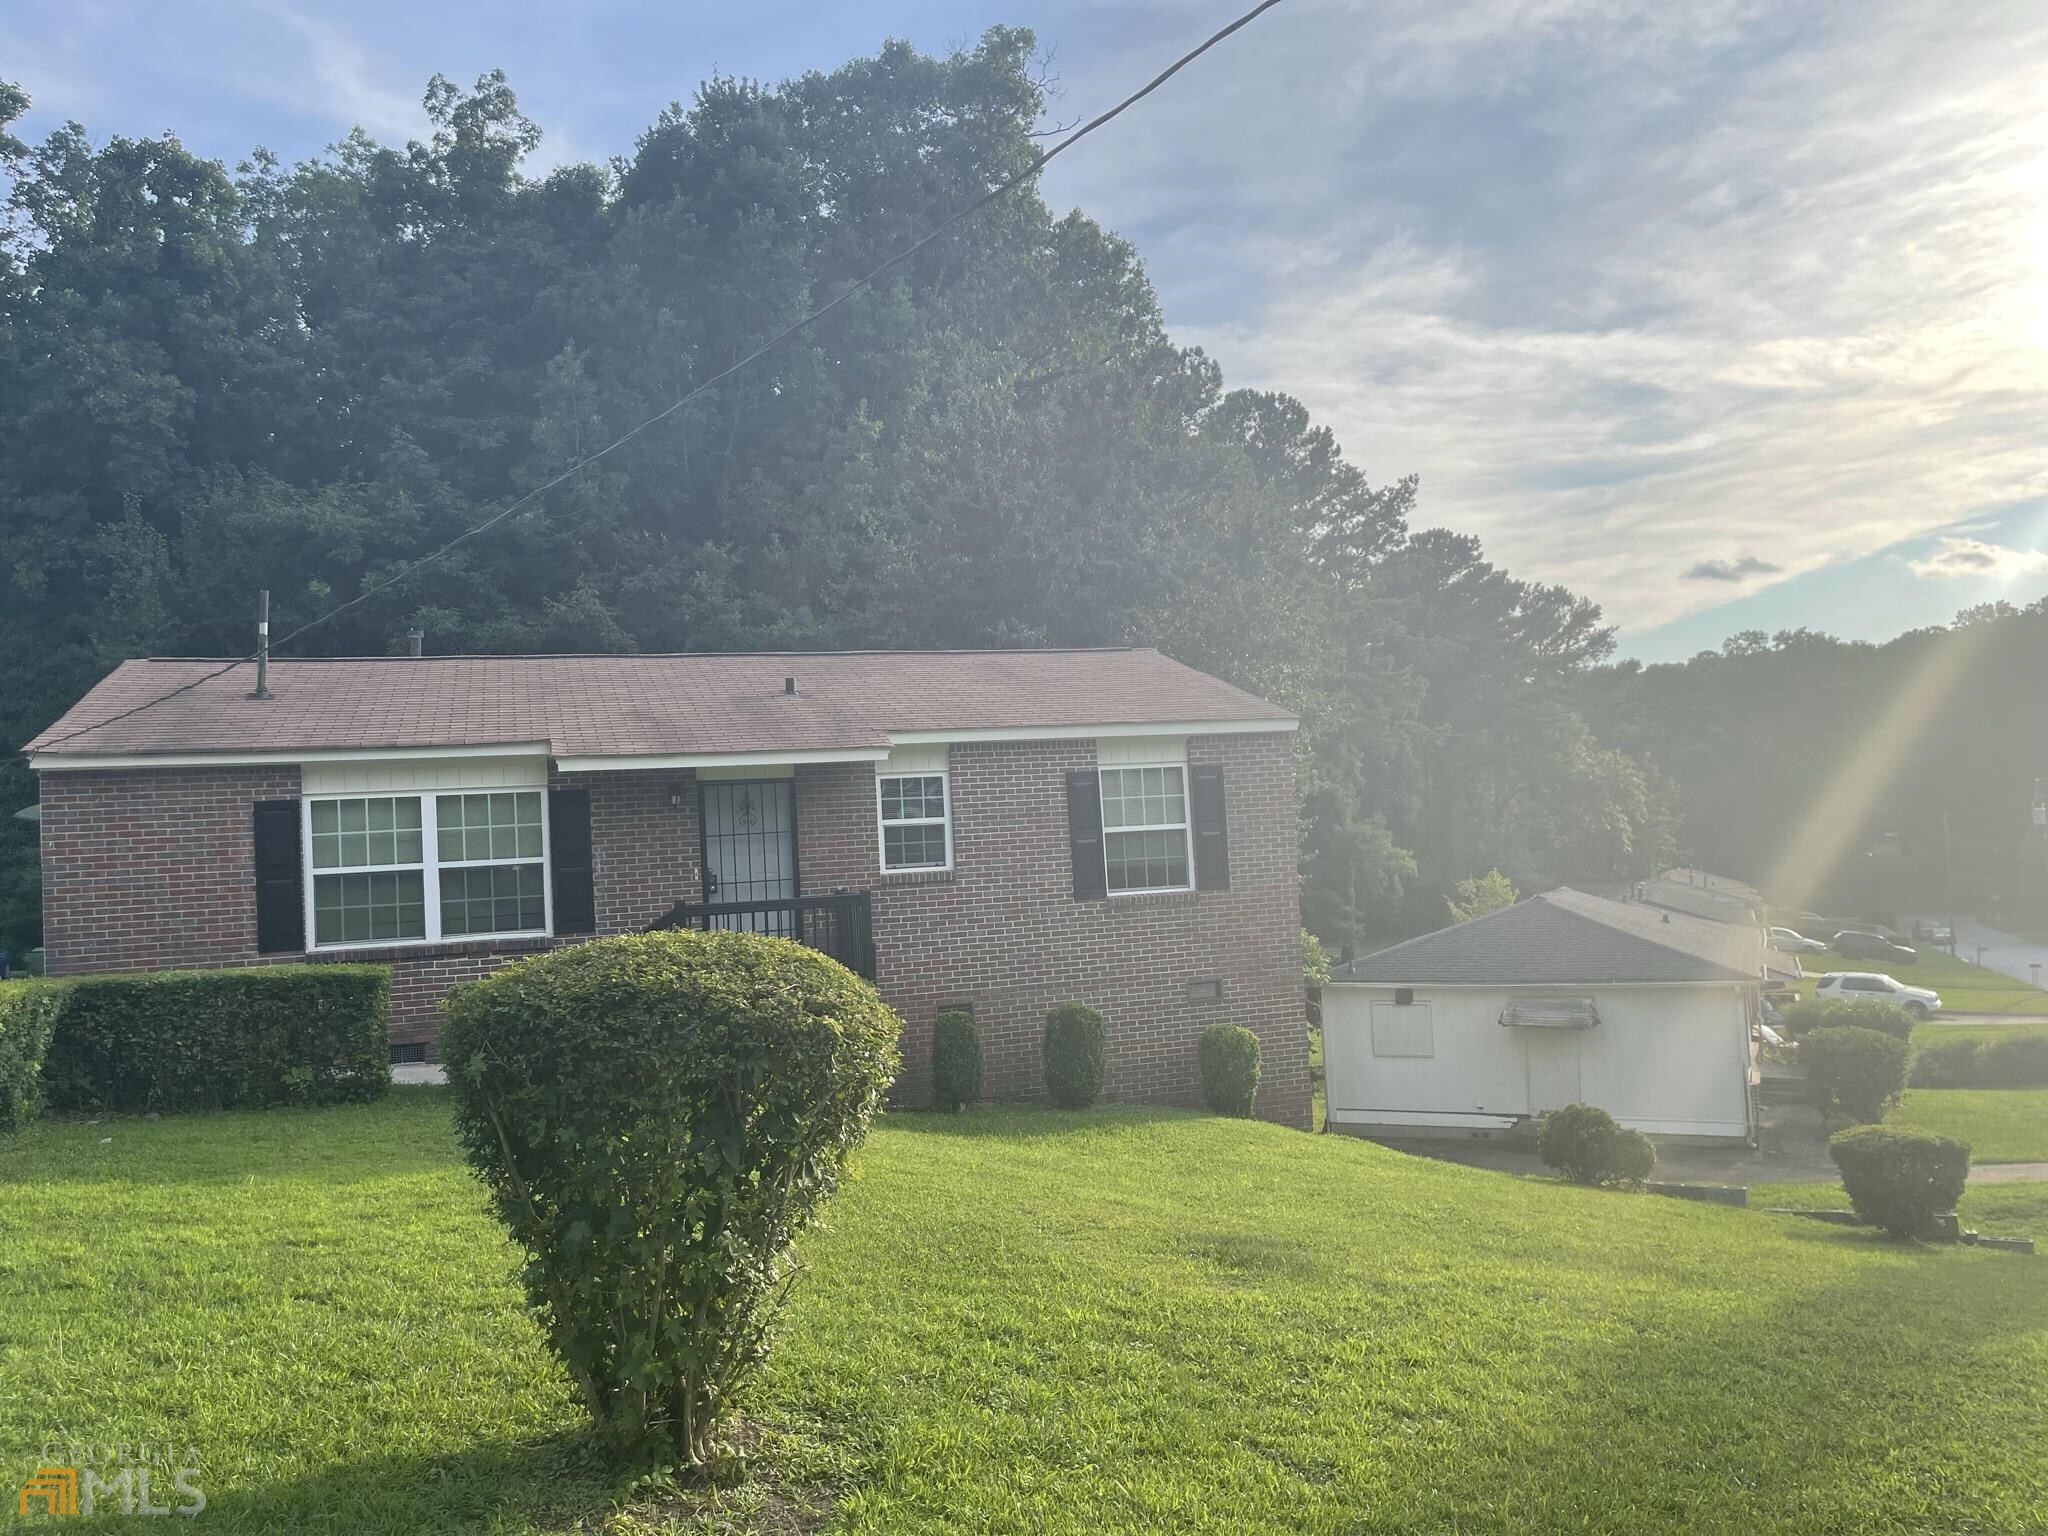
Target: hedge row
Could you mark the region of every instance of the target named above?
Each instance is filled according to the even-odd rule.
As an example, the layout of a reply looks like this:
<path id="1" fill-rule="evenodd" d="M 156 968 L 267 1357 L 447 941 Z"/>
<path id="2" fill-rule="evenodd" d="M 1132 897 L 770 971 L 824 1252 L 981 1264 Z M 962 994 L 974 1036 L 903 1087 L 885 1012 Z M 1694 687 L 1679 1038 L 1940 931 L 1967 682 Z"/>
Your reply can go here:
<path id="1" fill-rule="evenodd" d="M 137 1112 L 259 1108 L 366 1100 L 382 1095 L 389 1087 L 388 970 L 381 966 L 322 964 L 85 977 L 34 984 L 55 1000 L 41 1081 L 48 1107 L 57 1112 Z"/>
<path id="2" fill-rule="evenodd" d="M 0 1133 L 13 1132 L 37 1115 L 41 1100 L 41 1071 L 63 996 L 61 987 L 41 981 L 21 980 L 0 983 Z"/>
<path id="3" fill-rule="evenodd" d="M 1913 1086 L 1927 1088 L 2020 1088 L 2048 1086 L 2048 1033 L 2027 1033 L 1987 1043 L 1969 1039 L 1938 1041 L 1919 1050 L 1913 1058 L 1910 1081 Z"/>

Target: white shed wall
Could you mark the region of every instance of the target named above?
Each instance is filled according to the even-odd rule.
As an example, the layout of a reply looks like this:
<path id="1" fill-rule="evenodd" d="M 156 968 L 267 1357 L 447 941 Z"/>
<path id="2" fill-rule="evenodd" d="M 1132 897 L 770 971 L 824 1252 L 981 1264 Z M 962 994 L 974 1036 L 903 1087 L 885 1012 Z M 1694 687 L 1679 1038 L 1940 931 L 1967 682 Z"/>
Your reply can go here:
<path id="1" fill-rule="evenodd" d="M 1501 1128 L 1572 1098 L 1607 1109 L 1623 1125 L 1656 1134 L 1741 1138 L 1749 1136 L 1749 1000 L 1744 986 L 1604 986 L 1539 989 L 1416 987 L 1414 1009 L 1395 1009 L 1392 987 L 1334 983 L 1323 992 L 1323 1024 L 1328 1117 L 1333 1125 L 1461 1129 Z M 1561 994 L 1593 997 L 1602 1022 L 1590 1031 L 1501 1026 L 1497 1020 L 1510 998 Z M 1381 1007 L 1380 1048 L 1405 1054 L 1375 1054 L 1374 1005 Z M 1409 1018 L 1392 1027 L 1395 1017 L 1428 1010 L 1427 1030 Z M 1408 1054 L 1422 1035 L 1434 1046 L 1430 1055 Z"/>

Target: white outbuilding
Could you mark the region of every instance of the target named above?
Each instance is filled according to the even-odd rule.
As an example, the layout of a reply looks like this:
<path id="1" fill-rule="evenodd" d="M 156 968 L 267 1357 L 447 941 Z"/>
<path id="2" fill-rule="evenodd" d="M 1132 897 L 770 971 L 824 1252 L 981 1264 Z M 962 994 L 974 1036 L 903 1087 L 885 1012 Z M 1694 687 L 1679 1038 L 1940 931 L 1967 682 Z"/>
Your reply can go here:
<path id="1" fill-rule="evenodd" d="M 1358 1134 L 1471 1136 L 1502 1133 L 1545 1111 L 1580 1101 L 1607 1109 L 1622 1125 L 1653 1134 L 1733 1141 L 1752 1139 L 1756 1122 L 1756 1026 L 1765 983 L 1797 973 L 1797 962 L 1768 949 L 1763 931 L 1561 889 L 1336 967 L 1322 1007 L 1328 1126 Z"/>

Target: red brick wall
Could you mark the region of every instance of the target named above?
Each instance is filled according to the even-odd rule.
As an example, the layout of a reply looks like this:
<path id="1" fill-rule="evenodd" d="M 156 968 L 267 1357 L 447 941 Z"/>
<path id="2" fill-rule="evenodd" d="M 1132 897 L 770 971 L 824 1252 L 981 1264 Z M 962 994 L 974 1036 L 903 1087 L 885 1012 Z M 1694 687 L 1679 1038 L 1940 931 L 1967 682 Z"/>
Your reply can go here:
<path id="1" fill-rule="evenodd" d="M 1110 1098 L 1190 1104 L 1200 1101 L 1195 1042 L 1202 1029 L 1219 1020 L 1242 1024 L 1260 1035 L 1264 1070 L 1257 1106 L 1261 1116 L 1306 1128 L 1310 1097 L 1300 964 L 1295 801 L 1288 739 L 1279 735 L 1191 738 L 1189 763 L 1223 766 L 1230 851 L 1230 890 L 1076 901 L 1072 895 L 1064 774 L 1096 764 L 1093 741 L 955 745 L 950 760 L 955 868 L 940 874 L 881 875 L 872 772 L 866 765 L 799 766 L 797 796 L 805 893 L 873 887 L 879 989 L 906 1020 L 899 1098 L 914 1105 L 928 1094 L 930 1028 L 940 1007 L 972 1006 L 984 1040 L 984 1091 L 991 1097 L 1034 1097 L 1043 1092 L 1040 1044 L 1044 1015 L 1055 1002 L 1077 1000 L 1101 1010 L 1108 1028 Z M 1220 980 L 1221 1000 L 1191 1001 L 1190 982 Z"/>
<path id="2" fill-rule="evenodd" d="M 253 803 L 298 795 L 299 771 L 287 768 L 62 772 L 44 774 L 40 786 L 46 967 L 53 974 L 219 966 L 257 961 L 253 883 Z"/>
<path id="3" fill-rule="evenodd" d="M 903 1102 L 920 1103 L 928 1091 L 929 1027 L 939 1006 L 969 1004 L 982 1028 L 989 1095 L 1030 1098 L 1042 1090 L 1038 1040 L 1047 1008 L 1069 998 L 1102 1009 L 1110 1031 L 1110 1097 L 1191 1104 L 1198 1095 L 1195 1037 L 1218 1019 L 1245 1024 L 1261 1035 L 1265 1066 L 1258 1111 L 1285 1124 L 1308 1124 L 1309 1090 L 1299 971 L 1294 799 L 1287 737 L 1193 738 L 1189 761 L 1224 766 L 1230 846 L 1230 890 L 1077 902 L 1071 895 L 1064 773 L 1095 764 L 1092 741 L 960 745 L 951 750 L 955 870 L 940 875 L 884 875 L 879 872 L 873 770 L 868 764 L 800 766 L 795 789 L 804 893 L 873 889 L 880 990 L 905 1017 Z M 48 773 L 41 784 L 47 956 L 52 973 L 256 963 L 250 808 L 257 800 L 295 796 L 299 777 L 293 769 Z M 556 777 L 591 789 L 598 925 L 603 933 L 637 930 L 680 899 L 699 900 L 699 833 L 694 777 L 687 772 L 630 772 Z M 434 947 L 343 952 L 335 958 L 380 960 L 393 966 L 393 1042 L 432 1042 L 445 989 L 553 942 L 472 940 Z M 1190 1001 L 1189 983 L 1220 980 L 1220 1001 Z"/>

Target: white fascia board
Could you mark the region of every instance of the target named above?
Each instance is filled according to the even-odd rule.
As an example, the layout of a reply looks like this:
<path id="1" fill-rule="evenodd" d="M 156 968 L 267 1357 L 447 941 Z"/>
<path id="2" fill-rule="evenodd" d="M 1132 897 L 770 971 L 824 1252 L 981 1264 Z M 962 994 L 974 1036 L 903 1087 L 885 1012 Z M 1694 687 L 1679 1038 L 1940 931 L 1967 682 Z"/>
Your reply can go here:
<path id="1" fill-rule="evenodd" d="M 1299 719 L 1289 718 L 1258 720 L 1128 723 L 1046 726 L 1012 726 L 888 732 L 892 746 L 1055 740 L 1093 740 L 1102 738 L 1167 736 L 1174 737 L 1291 733 L 1299 729 Z"/>
<path id="2" fill-rule="evenodd" d="M 564 773 L 623 771 L 642 769 L 664 770 L 837 763 L 879 763 L 887 760 L 888 750 L 884 747 L 746 752 L 742 753 L 695 753 L 561 757 L 556 760 L 557 769 Z"/>
<path id="3" fill-rule="evenodd" d="M 395 762 L 440 759 L 546 756 L 550 749 L 547 741 L 483 745 L 376 748 L 305 749 L 277 751 L 144 754 L 30 753 L 28 765 L 37 772 L 59 771 L 290 765 L 313 763 Z"/>

